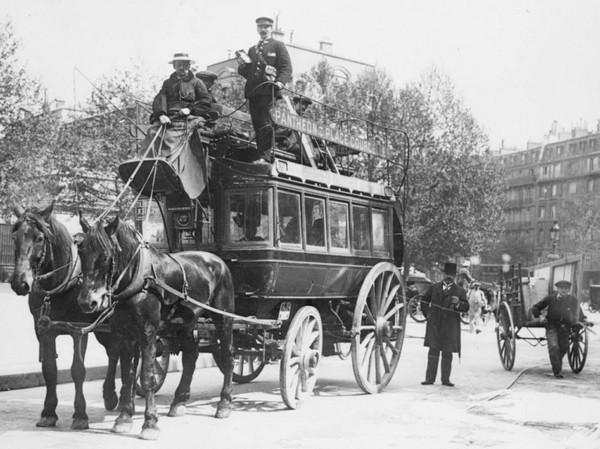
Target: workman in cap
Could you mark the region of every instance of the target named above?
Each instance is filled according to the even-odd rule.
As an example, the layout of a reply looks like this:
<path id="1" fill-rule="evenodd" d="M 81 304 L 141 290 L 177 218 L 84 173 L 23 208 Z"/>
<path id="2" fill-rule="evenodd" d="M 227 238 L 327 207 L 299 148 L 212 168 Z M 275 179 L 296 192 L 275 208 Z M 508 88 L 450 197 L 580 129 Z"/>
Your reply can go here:
<path id="1" fill-rule="evenodd" d="M 586 318 L 579 305 L 577 298 L 569 293 L 572 283 L 567 280 L 560 280 L 554 284 L 558 290 L 545 297 L 532 307 L 532 315 L 536 318 L 540 318 L 540 322 L 545 325 L 548 351 L 554 377 L 559 378 L 563 378 L 562 371 L 562 361 L 568 349 L 571 328 L 579 323 L 585 323 Z M 547 308 L 547 313 L 545 317 L 541 316 L 541 311 Z"/>
<path id="2" fill-rule="evenodd" d="M 441 377 L 442 385 L 450 387 L 455 386 L 450 380 L 453 352 L 458 352 L 460 358 L 461 344 L 461 327 L 460 314 L 469 311 L 469 304 L 466 297 L 466 291 L 454 282 L 458 271 L 455 263 L 445 263 L 443 271 L 445 276 L 442 281 L 431 284 L 421 300 L 422 311 L 427 320 L 424 346 L 429 347 L 428 360 L 425 379 L 421 385 L 432 385 L 436 379 L 440 355 L 440 351 L 442 356 L 441 365 Z"/>
<path id="3" fill-rule="evenodd" d="M 164 81 L 160 90 L 154 100 L 152 105 L 153 111 L 149 122 L 154 123 L 158 121 L 163 125 L 170 125 L 172 120 L 182 120 L 190 116 L 202 117 L 210 111 L 211 98 L 203 82 L 196 77 L 194 75 L 190 69 L 191 64 L 194 62 L 187 53 L 175 53 L 173 58 L 168 64 L 172 64 L 175 70 L 168 79 Z"/>
<path id="4" fill-rule="evenodd" d="M 272 38 L 273 20 L 267 17 L 260 17 L 256 19 L 257 29 L 260 39 L 258 43 L 250 48 L 247 55 L 238 51 L 238 73 L 247 80 L 245 87 L 245 96 L 248 100 L 250 113 L 254 130 L 256 134 L 256 141 L 258 153 L 258 159 L 253 163 L 258 164 L 267 164 L 271 163 L 274 134 L 274 126 L 270 114 L 270 110 L 276 98 L 281 96 L 280 91 L 284 85 L 292 80 L 292 65 L 288 51 L 284 43 Z"/>

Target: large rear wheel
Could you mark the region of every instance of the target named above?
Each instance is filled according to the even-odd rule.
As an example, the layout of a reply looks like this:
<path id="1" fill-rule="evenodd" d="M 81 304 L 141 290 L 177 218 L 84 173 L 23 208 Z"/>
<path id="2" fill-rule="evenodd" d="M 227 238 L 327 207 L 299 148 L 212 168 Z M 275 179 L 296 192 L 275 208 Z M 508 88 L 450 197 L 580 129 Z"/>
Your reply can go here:
<path id="1" fill-rule="evenodd" d="M 510 371 L 514 366 L 516 350 L 516 334 L 511 310 L 506 302 L 502 302 L 499 307 L 497 315 L 496 335 L 499 354 L 504 369 Z"/>
<path id="2" fill-rule="evenodd" d="M 305 306 L 300 308 L 294 317 L 287 332 L 283 354 L 280 364 L 280 385 L 281 395 L 288 408 L 295 409 L 311 394 L 316 383 L 318 370 L 322 354 L 323 332 L 321 317 L 317 309 L 311 306 Z"/>
<path id="3" fill-rule="evenodd" d="M 583 325 L 581 326 L 575 326 L 571 328 L 570 340 L 569 341 L 568 352 L 567 352 L 569 364 L 573 372 L 577 374 L 582 371 L 587 358 L 588 346 L 588 331 L 587 326 Z"/>
<path id="4" fill-rule="evenodd" d="M 390 383 L 399 361 L 405 334 L 407 311 L 403 282 L 396 267 L 392 263 L 382 262 L 373 267 L 364 280 L 357 299 L 352 330 L 352 353 L 353 368 L 356 381 L 364 392 L 373 394 L 381 392 Z"/>

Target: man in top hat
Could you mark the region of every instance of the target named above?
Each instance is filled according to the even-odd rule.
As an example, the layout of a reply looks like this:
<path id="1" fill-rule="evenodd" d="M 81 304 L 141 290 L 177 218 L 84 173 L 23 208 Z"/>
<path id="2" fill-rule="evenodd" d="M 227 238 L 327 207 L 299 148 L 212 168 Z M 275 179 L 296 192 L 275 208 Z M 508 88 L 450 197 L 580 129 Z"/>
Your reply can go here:
<path id="1" fill-rule="evenodd" d="M 532 307 L 532 315 L 545 325 L 548 351 L 553 372 L 555 377 L 562 378 L 562 361 L 567 351 L 569 342 L 571 327 L 581 322 L 585 322 L 585 317 L 579 305 L 577 298 L 569 293 L 572 283 L 566 280 L 561 280 L 555 283 L 557 291 L 545 297 Z M 541 317 L 541 311 L 547 308 L 547 313 L 545 317 Z"/>
<path id="2" fill-rule="evenodd" d="M 175 70 L 168 79 L 164 81 L 160 90 L 153 102 L 153 112 L 150 119 L 151 123 L 159 122 L 164 125 L 171 124 L 171 120 L 181 120 L 186 118 L 191 115 L 201 117 L 210 111 L 211 98 L 203 82 L 194 76 L 190 68 L 191 64 L 194 62 L 187 53 L 175 53 L 174 57 L 168 64 L 172 64 Z"/>
<path id="3" fill-rule="evenodd" d="M 441 352 L 442 356 L 441 367 L 441 377 L 442 385 L 450 387 L 455 386 L 450 380 L 453 352 L 458 352 L 460 358 L 461 344 L 461 327 L 460 314 L 469 311 L 469 306 L 466 296 L 466 291 L 455 283 L 457 268 L 455 263 L 446 263 L 443 270 L 444 278 L 441 282 L 433 283 L 428 289 L 421 300 L 422 311 L 427 320 L 424 346 L 429 347 L 426 375 L 422 385 L 432 385 L 436 380 L 439 361 Z"/>
<path id="4" fill-rule="evenodd" d="M 260 164 L 266 164 L 271 163 L 274 132 L 274 125 L 270 116 L 270 110 L 277 96 L 281 96 L 279 91 L 292 79 L 292 66 L 290 57 L 287 49 L 283 42 L 276 40 L 272 38 L 273 20 L 267 17 L 260 17 L 256 19 L 257 29 L 260 38 L 259 42 L 248 50 L 247 60 L 242 54 L 238 55 L 238 73 L 247 80 L 245 87 L 245 96 L 248 100 L 250 113 L 254 130 L 256 134 L 256 141 L 258 153 L 258 159 L 253 163 Z"/>

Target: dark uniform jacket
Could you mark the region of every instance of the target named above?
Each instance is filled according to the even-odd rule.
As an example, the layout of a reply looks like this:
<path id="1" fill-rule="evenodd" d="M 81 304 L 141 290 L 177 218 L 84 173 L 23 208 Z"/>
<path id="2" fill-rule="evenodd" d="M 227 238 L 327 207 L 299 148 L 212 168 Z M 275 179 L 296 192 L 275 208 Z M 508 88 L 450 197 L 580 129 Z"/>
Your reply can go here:
<path id="1" fill-rule="evenodd" d="M 179 79 L 175 71 L 167 80 L 164 81 L 161 89 L 153 101 L 153 112 L 150 119 L 151 122 L 155 121 L 162 115 L 166 115 L 172 118 L 176 116 L 179 111 L 184 108 L 189 108 L 192 116 L 202 116 L 211 110 L 211 97 L 202 81 L 194 76 L 193 72 L 189 71 L 185 78 Z"/>
<path id="2" fill-rule="evenodd" d="M 248 52 L 251 62 L 243 66 L 239 66 L 238 73 L 247 79 L 245 87 L 245 94 L 246 98 L 263 95 L 270 95 L 273 85 L 265 84 L 257 88 L 260 84 L 266 81 L 265 72 L 266 65 L 273 66 L 276 70 L 276 74 L 274 82 L 279 82 L 286 84 L 292 80 L 292 63 L 287 49 L 284 43 L 272 38 L 265 40 L 261 51 L 258 45 L 251 47 Z"/>
<path id="3" fill-rule="evenodd" d="M 455 283 L 451 285 L 449 291 L 443 292 L 443 282 L 438 282 L 429 286 L 421 301 L 422 312 L 427 319 L 426 331 L 424 345 L 428 347 L 441 350 L 443 352 L 458 352 L 460 355 L 461 347 L 461 329 L 460 314 L 469 311 L 469 305 L 466 296 L 466 291 Z M 455 308 L 451 303 L 451 296 L 455 296 L 459 298 L 459 303 Z"/>
<path id="4" fill-rule="evenodd" d="M 546 319 L 549 324 L 558 325 L 562 324 L 573 325 L 580 321 L 584 321 L 585 317 L 575 296 L 568 294 L 558 299 L 556 292 L 552 294 L 547 296 L 532 307 L 532 314 L 535 318 L 539 317 L 543 309 L 548 308 Z"/>

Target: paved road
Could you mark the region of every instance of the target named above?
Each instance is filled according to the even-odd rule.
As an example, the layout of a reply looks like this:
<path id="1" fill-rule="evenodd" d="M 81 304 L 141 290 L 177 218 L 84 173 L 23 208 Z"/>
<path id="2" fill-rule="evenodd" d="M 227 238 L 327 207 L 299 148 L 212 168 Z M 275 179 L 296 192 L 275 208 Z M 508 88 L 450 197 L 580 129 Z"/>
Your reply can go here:
<path id="1" fill-rule="evenodd" d="M 213 419 L 222 377 L 216 367 L 196 370 L 187 417 L 167 418 L 166 413 L 180 373 L 170 373 L 157 399 L 159 405 L 161 436 L 156 443 L 137 439 L 142 423 L 143 400 L 137 400 L 137 413 L 131 435 L 116 435 L 109 432 L 117 413 L 103 410 L 100 381 L 87 382 L 85 386 L 91 430 L 70 431 L 73 395 L 72 383 L 58 386 L 60 424 L 54 429 L 38 429 L 34 426 L 40 412 L 44 389 L 36 388 L 0 392 L 0 447 L 26 449 L 101 448 L 163 448 L 168 446 L 249 449 L 256 448 L 363 449 L 375 446 L 382 448 L 519 448 L 526 447 L 595 449 L 600 447 L 599 427 L 600 407 L 600 338 L 592 333 L 587 365 L 579 376 L 568 372 L 563 380 L 557 380 L 551 376 L 546 349 L 518 342 L 515 369 L 509 373 L 500 366 L 492 322 L 477 336 L 463 330 L 463 353 L 461 361 L 455 360 L 452 380 L 458 385 L 454 388 L 420 385 L 425 370 L 426 350 L 422 346 L 423 325 L 410 321 L 398 372 L 383 395 L 365 395 L 356 385 L 349 360 L 325 358 L 314 395 L 297 411 L 287 411 L 279 395 L 277 365 L 268 366 L 258 379 L 250 384 L 234 386 L 235 410 L 228 420 Z"/>

